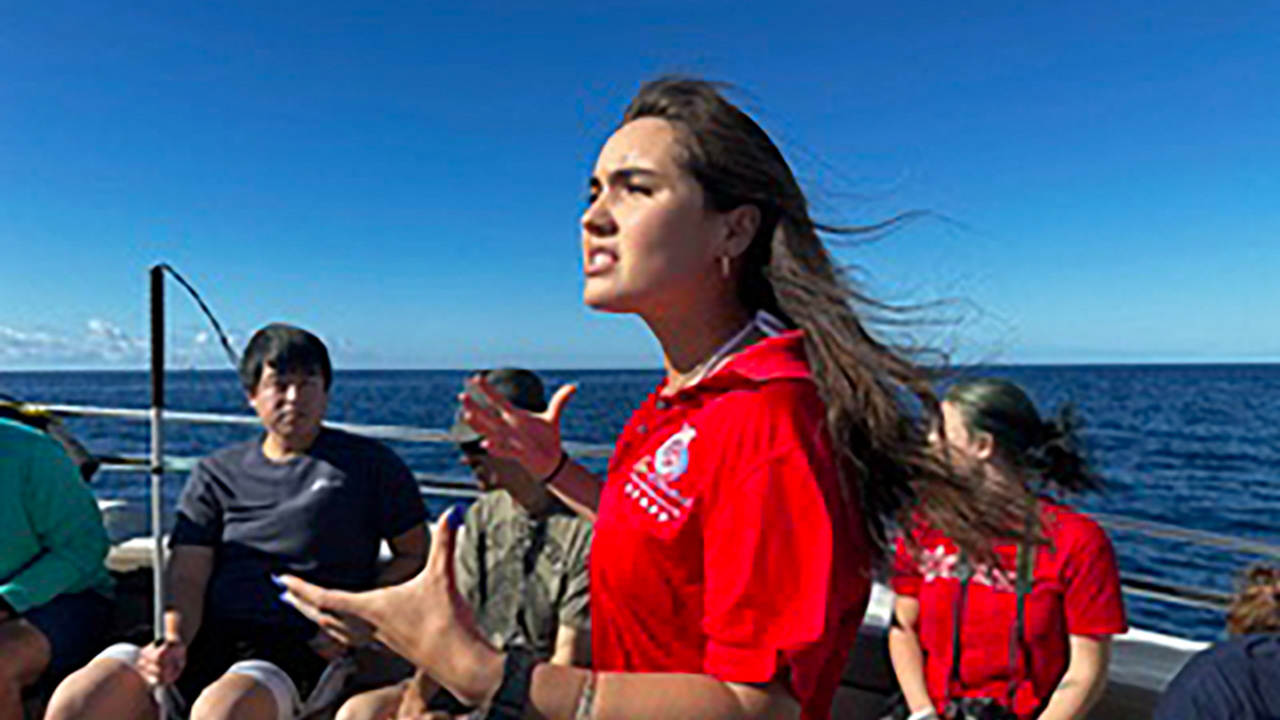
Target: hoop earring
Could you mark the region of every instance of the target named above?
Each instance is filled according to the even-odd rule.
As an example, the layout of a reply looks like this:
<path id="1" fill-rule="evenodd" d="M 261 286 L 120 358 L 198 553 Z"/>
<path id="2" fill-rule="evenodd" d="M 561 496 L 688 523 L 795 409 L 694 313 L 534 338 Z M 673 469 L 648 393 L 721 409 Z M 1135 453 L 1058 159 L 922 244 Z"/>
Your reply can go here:
<path id="1" fill-rule="evenodd" d="M 724 255 L 720 257 L 720 267 L 722 278 L 727 281 L 731 276 L 731 259 L 729 255 Z"/>

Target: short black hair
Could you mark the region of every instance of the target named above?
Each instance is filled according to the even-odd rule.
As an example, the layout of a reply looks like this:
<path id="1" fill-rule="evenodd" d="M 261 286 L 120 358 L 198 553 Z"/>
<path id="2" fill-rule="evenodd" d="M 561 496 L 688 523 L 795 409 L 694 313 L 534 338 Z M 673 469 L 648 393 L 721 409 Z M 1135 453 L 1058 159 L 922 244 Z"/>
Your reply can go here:
<path id="1" fill-rule="evenodd" d="M 281 374 L 297 371 L 318 372 L 322 375 L 326 391 L 330 388 L 332 381 L 332 367 L 326 346 L 317 336 L 303 329 L 283 323 L 273 323 L 258 330 L 249 341 L 240 360 L 239 373 L 242 385 L 247 393 L 253 394 L 260 382 L 264 366 L 268 365 Z"/>

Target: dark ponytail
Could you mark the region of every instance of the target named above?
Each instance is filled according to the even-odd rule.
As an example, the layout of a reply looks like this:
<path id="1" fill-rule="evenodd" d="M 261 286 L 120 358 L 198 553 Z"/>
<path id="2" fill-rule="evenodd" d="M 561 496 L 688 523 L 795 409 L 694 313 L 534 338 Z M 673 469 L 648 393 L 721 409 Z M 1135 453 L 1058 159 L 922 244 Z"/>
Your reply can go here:
<path id="1" fill-rule="evenodd" d="M 1029 472 L 1044 483 L 1044 489 L 1076 493 L 1101 490 L 1102 478 L 1093 471 L 1084 453 L 1079 437 L 1081 422 L 1073 404 L 1062 404 L 1055 417 L 1044 421 L 1029 396 L 1016 384 L 1003 379 L 985 378 L 956 384 L 949 389 L 944 399 L 960 412 L 970 430 L 990 433 L 998 450 L 1012 464 Z"/>
<path id="2" fill-rule="evenodd" d="M 1041 431 L 1042 441 L 1026 451 L 1027 466 L 1051 486 L 1069 493 L 1079 493 L 1102 490 L 1102 478 L 1093 469 L 1087 460 L 1079 439 L 1079 431 L 1082 425 L 1074 406 L 1068 403 L 1060 406 L 1056 417 L 1043 423 Z"/>

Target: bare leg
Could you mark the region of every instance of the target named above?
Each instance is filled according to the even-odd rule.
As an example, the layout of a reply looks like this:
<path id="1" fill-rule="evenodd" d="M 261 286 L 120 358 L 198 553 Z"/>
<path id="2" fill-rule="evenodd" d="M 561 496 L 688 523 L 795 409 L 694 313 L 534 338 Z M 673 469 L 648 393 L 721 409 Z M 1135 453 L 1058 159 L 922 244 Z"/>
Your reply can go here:
<path id="1" fill-rule="evenodd" d="M 36 682 L 47 667 L 51 658 L 51 649 L 48 639 L 36 627 L 21 619 L 11 619 L 0 623 L 0 672 L 0 720 L 22 720 L 23 715 L 21 693 L 23 688 Z"/>
<path id="2" fill-rule="evenodd" d="M 232 673 L 221 677 L 202 692 L 192 708 L 191 720 L 275 720 L 278 716 L 276 700 L 270 689 L 253 677 L 244 674 Z"/>
<path id="3" fill-rule="evenodd" d="M 140 720 L 155 720 L 158 714 L 150 687 L 140 673 L 128 663 L 112 658 L 98 658 L 60 683 L 50 701 L 44 720 L 113 720 L 119 718 L 136 718 Z"/>
<path id="4" fill-rule="evenodd" d="M 390 720 L 394 718 L 404 692 L 404 683 L 376 689 L 359 694 L 346 701 L 341 707 L 334 720 Z"/>

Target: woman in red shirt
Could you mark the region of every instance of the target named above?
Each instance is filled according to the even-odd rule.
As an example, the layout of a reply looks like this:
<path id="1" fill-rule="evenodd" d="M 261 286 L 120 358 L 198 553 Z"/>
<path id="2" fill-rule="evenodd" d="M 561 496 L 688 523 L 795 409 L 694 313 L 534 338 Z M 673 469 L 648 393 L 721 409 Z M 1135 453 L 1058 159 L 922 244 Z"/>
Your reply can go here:
<path id="1" fill-rule="evenodd" d="M 1105 686 L 1111 636 L 1127 629 L 1118 571 L 1112 546 L 1102 529 L 1088 517 L 1040 495 L 1045 486 L 1071 492 L 1097 488 L 1098 482 L 1077 450 L 1069 412 L 1057 421 L 1043 422 L 1033 403 L 1019 387 L 1005 380 L 985 379 L 953 385 L 942 404 L 943 422 L 934 442 L 958 470 L 979 480 L 975 490 L 1009 498 L 1014 506 L 1026 509 L 1015 535 L 1033 538 L 1029 543 L 1016 539 L 993 540 L 993 558 L 972 561 L 943 533 L 922 524 L 897 545 L 893 586 L 898 595 L 889 641 L 891 659 L 912 720 L 953 716 L 944 708 L 959 698 L 984 698 L 1012 711 L 1016 717 L 1061 720 L 1084 717 Z M 1018 632 L 1020 595 L 1023 618 Z"/>
<path id="2" fill-rule="evenodd" d="M 466 421 L 484 435 L 488 452 L 517 460 L 596 525 L 592 556 L 593 670 L 531 665 L 516 652 L 498 653 L 476 634 L 447 576 L 453 534 L 447 523 L 438 524 L 427 573 L 387 593 L 348 595 L 287 581 L 293 595 L 336 616 L 355 614 L 377 625 L 380 637 L 466 703 L 489 707 L 492 717 L 530 715 L 548 718 L 825 718 L 867 603 L 871 563 L 883 526 L 917 482 L 938 481 L 945 496 L 949 476 L 931 465 L 920 409 L 936 406 L 924 371 L 867 332 L 854 308 L 871 302 L 852 289 L 825 249 L 819 233 L 847 232 L 814 223 L 805 198 L 780 151 L 757 124 L 705 82 L 669 78 L 645 84 L 599 155 L 582 224 L 585 303 L 596 310 L 639 315 L 662 346 L 667 377 L 626 424 L 604 482 L 568 458 L 561 446 L 559 419 L 573 387 L 560 388 L 546 413 L 522 412 L 476 381 L 485 403 L 463 394 Z"/>

